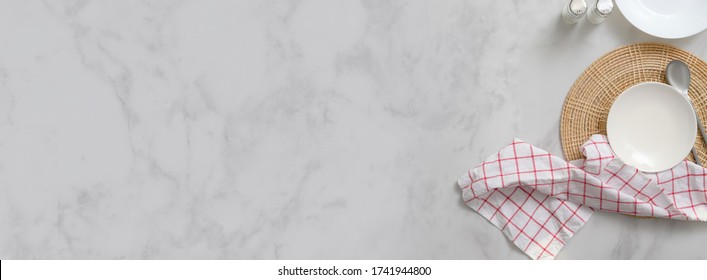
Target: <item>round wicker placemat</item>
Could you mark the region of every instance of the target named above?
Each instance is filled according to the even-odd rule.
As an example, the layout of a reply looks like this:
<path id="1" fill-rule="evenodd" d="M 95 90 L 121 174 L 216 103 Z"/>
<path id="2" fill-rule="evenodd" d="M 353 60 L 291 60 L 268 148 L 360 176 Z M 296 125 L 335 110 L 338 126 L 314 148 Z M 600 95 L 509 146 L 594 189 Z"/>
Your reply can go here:
<path id="1" fill-rule="evenodd" d="M 561 116 L 560 133 L 563 150 L 567 160 L 574 160 L 582 158 L 579 148 L 593 134 L 606 134 L 606 121 L 610 107 L 619 94 L 633 85 L 644 82 L 653 81 L 666 83 L 665 78 L 665 69 L 670 61 L 676 59 L 681 60 L 689 65 L 691 73 L 691 83 L 688 91 L 694 105 L 697 115 L 707 125 L 707 64 L 694 55 L 680 49 L 667 45 L 651 43 L 640 43 L 622 47 L 605 54 L 590 65 L 579 77 L 569 91 L 565 100 Z M 701 137 L 698 132 L 695 147 L 703 164 L 707 166 L 707 148 L 702 142 Z M 688 155 L 688 159 L 692 160 L 692 156 Z"/>

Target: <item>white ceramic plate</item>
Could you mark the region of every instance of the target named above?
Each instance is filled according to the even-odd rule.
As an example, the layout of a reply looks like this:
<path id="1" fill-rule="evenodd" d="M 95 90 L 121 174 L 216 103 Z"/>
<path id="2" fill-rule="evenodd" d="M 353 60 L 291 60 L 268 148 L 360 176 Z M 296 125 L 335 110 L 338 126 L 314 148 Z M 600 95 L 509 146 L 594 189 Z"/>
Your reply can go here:
<path id="1" fill-rule="evenodd" d="M 687 37 L 698 33 L 707 28 L 707 0 L 615 0 L 616 4 L 624 16 L 636 27 L 644 32 L 657 37 L 673 39 Z"/>
<path id="2" fill-rule="evenodd" d="M 671 168 L 678 164 L 690 153 L 696 138 L 696 124 L 695 113 L 688 100 L 677 90 L 668 85 L 655 82 L 647 82 L 633 86 L 622 93 L 614 102 L 609 113 L 607 123 L 607 134 L 610 145 L 615 154 L 625 163 L 633 166 L 644 172 L 660 172 Z"/>

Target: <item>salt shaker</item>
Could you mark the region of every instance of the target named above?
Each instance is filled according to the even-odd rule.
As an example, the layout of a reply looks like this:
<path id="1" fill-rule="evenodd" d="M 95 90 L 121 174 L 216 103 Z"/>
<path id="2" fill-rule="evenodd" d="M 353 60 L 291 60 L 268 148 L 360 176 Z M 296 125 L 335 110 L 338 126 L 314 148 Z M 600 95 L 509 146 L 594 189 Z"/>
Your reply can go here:
<path id="1" fill-rule="evenodd" d="M 614 5 L 612 0 L 597 0 L 589 9 L 587 13 L 587 17 L 590 22 L 594 24 L 598 24 L 604 21 L 606 18 L 613 10 Z"/>
<path id="2" fill-rule="evenodd" d="M 569 4 L 563 9 L 562 14 L 562 19 L 565 23 L 570 24 L 574 24 L 578 22 L 581 18 L 586 13 L 587 7 L 585 0 L 571 0 Z"/>

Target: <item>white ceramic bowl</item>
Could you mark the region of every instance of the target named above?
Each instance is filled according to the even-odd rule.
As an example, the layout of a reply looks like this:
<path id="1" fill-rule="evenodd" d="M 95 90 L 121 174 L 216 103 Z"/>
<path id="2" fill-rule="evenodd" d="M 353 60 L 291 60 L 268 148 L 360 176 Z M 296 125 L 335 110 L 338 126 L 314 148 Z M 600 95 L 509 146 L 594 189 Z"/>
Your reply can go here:
<path id="1" fill-rule="evenodd" d="M 707 0 L 615 0 L 616 4 L 628 21 L 642 31 L 648 34 L 658 37 L 671 39 L 688 37 L 707 29 Z"/>
<path id="2" fill-rule="evenodd" d="M 607 134 L 610 146 L 616 155 L 625 163 L 635 167 L 644 172 L 660 172 L 671 168 L 678 164 L 690 153 L 696 138 L 696 125 L 695 112 L 688 100 L 677 90 L 666 84 L 654 82 L 648 82 L 635 85 L 623 92 L 614 102 L 609 113 L 607 123 Z"/>

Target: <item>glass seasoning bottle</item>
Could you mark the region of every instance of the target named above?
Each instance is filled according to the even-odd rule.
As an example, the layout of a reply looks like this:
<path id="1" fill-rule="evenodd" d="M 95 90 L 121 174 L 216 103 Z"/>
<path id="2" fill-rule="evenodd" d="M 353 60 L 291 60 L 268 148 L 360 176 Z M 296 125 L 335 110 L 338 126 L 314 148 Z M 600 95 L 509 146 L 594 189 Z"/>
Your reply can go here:
<path id="1" fill-rule="evenodd" d="M 614 5 L 612 0 L 597 0 L 589 9 L 587 13 L 587 17 L 590 22 L 594 24 L 598 24 L 604 21 L 609 14 L 613 11 Z"/>
<path id="2" fill-rule="evenodd" d="M 583 0 L 571 0 L 569 4 L 563 9 L 562 14 L 562 19 L 565 23 L 569 24 L 573 24 L 577 23 L 586 12 L 587 8 L 587 3 Z"/>

